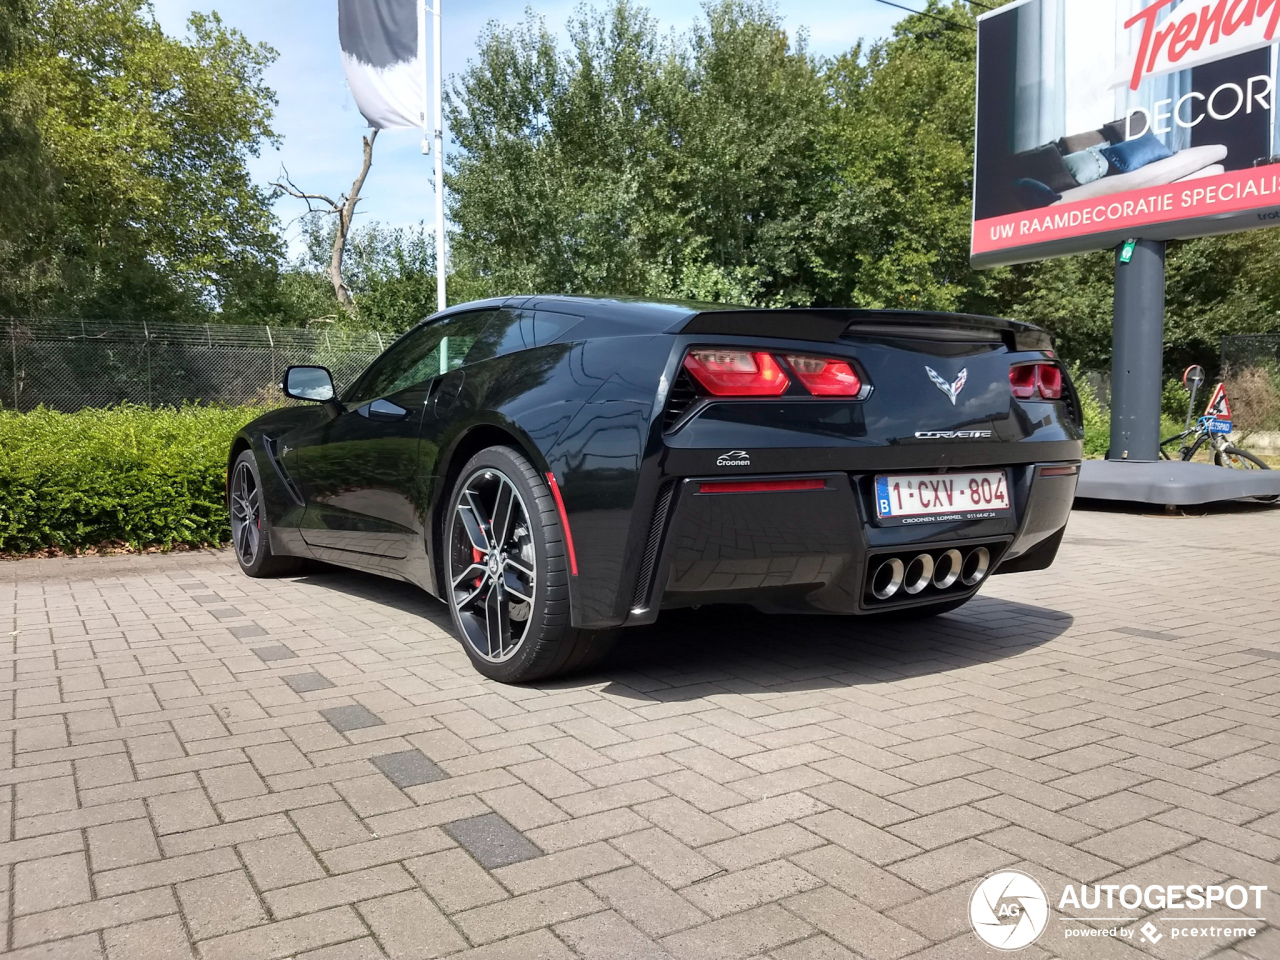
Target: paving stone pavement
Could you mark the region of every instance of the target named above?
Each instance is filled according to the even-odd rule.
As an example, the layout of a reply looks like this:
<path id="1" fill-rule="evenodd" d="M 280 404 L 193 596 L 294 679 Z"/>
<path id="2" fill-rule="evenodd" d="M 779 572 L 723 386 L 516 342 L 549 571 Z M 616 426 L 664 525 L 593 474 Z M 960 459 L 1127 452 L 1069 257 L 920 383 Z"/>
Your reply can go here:
<path id="1" fill-rule="evenodd" d="M 1267 884 L 1259 909 L 1214 916 L 1259 916 L 1256 937 L 1172 937 L 1176 910 L 1121 910 L 1126 922 L 1077 922 L 1054 907 L 1046 933 L 1022 957 L 1280 958 L 1280 632 L 1280 510 L 1248 510 L 1188 518 L 1077 511 L 1057 565 L 1047 572 L 995 578 L 973 604 L 932 622 L 877 623 L 841 618 L 770 617 L 728 608 L 679 613 L 629 635 L 617 659 L 599 675 L 530 687 L 504 687 L 478 677 L 449 633 L 443 606 L 406 585 L 337 570 L 274 582 L 243 578 L 228 552 L 0 564 L 0 808 L 0 949 L 12 958 L 143 960 L 354 960 L 428 958 L 880 959 L 997 957 L 970 929 L 967 904 L 980 878 L 1006 866 L 1036 878 L 1053 900 L 1066 884 Z M 1067 937 L 1068 930 L 1136 928 L 1151 920 L 1161 940 Z"/>

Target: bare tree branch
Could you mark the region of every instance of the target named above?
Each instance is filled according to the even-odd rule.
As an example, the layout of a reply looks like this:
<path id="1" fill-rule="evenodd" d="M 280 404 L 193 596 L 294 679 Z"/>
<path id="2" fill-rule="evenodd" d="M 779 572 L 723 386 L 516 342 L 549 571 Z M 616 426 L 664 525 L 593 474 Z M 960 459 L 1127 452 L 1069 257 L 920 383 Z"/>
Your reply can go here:
<path id="1" fill-rule="evenodd" d="M 326 271 L 338 300 L 347 309 L 355 313 L 356 306 L 353 298 L 342 277 L 343 256 L 357 206 L 361 198 L 361 191 L 371 168 L 374 143 L 379 130 L 373 129 L 369 135 L 362 138 L 363 148 L 363 160 L 361 169 L 348 193 L 341 195 L 336 201 L 326 195 L 305 192 L 292 181 L 287 170 L 282 165 L 282 178 L 270 184 L 282 193 L 307 202 L 308 213 L 322 213 L 339 217 L 333 244 L 330 263 Z"/>

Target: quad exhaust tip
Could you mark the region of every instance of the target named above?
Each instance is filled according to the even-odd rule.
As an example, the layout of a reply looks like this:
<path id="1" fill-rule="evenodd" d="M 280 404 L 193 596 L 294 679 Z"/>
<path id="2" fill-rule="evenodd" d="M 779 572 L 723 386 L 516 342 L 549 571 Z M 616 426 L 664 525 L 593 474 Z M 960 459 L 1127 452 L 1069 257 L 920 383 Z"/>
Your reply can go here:
<path id="1" fill-rule="evenodd" d="M 962 583 L 967 586 L 973 586 L 983 579 L 987 572 L 990 565 L 990 552 L 984 547 L 978 547 L 966 557 L 962 568 L 961 577 Z"/>
<path id="2" fill-rule="evenodd" d="M 889 600 L 901 591 L 910 597 L 918 595 L 931 585 L 938 591 L 948 590 L 958 583 L 966 587 L 973 587 L 982 581 L 990 569 L 991 553 L 987 547 L 976 547 L 964 553 L 954 548 L 946 550 L 935 559 L 931 553 L 921 553 L 907 561 L 897 557 L 886 558 L 875 569 L 870 582 L 870 591 L 877 600 Z"/>
<path id="3" fill-rule="evenodd" d="M 964 560 L 960 552 L 955 549 L 949 549 L 940 556 L 934 566 L 933 583 L 936 589 L 944 590 L 950 588 L 960 578 Z"/>
<path id="4" fill-rule="evenodd" d="M 916 595 L 920 593 L 929 585 L 932 580 L 935 565 L 932 557 L 928 554 L 920 554 L 910 561 L 906 568 L 904 587 L 907 594 Z"/>
<path id="5" fill-rule="evenodd" d="M 904 566 L 901 560 L 895 557 L 885 561 L 877 568 L 872 580 L 872 593 L 877 599 L 886 600 L 894 596 L 902 585 L 904 577 Z"/>

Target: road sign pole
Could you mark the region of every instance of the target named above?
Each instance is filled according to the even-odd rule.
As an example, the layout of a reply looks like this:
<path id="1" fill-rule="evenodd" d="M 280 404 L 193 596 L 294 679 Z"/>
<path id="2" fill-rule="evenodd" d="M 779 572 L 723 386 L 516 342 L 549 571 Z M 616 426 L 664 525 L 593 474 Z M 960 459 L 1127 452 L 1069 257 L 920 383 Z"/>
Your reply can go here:
<path id="1" fill-rule="evenodd" d="M 1111 392 L 1111 429 L 1108 459 L 1145 462 L 1158 461 L 1162 378 L 1163 330 L 1165 301 L 1165 243 L 1139 239 L 1131 249 L 1119 248 L 1116 255 Z"/>

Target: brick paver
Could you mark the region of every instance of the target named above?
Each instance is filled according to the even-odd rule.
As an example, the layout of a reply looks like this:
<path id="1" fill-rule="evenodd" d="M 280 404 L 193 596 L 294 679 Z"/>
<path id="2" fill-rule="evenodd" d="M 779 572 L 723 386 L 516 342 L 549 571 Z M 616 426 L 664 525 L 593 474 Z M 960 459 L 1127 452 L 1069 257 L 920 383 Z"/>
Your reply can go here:
<path id="1" fill-rule="evenodd" d="M 448 631 L 445 608 L 409 586 L 334 570 L 283 581 L 249 581 L 226 552 L 10 563 L 0 566 L 0 904 L 0 951 L 16 957 L 235 960 L 421 958 L 856 958 L 880 960 L 997 956 L 969 930 L 968 901 L 979 879 L 1005 867 L 1032 875 L 1054 894 L 1066 884 L 1266 884 L 1259 908 L 1213 915 L 1257 917 L 1258 936 L 1144 940 L 1136 932 L 1148 919 L 1167 934 L 1181 917 L 1174 910 L 1126 909 L 1123 941 L 1065 937 L 1079 911 L 1053 909 L 1047 933 L 1023 956 L 1280 959 L 1280 509 L 1244 509 L 1193 517 L 1078 511 L 1053 570 L 995 579 L 971 605 L 935 621 L 884 623 L 838 618 L 767 617 L 734 608 L 682 612 L 627 635 L 618 657 L 597 676 L 509 688 L 479 678 Z"/>

